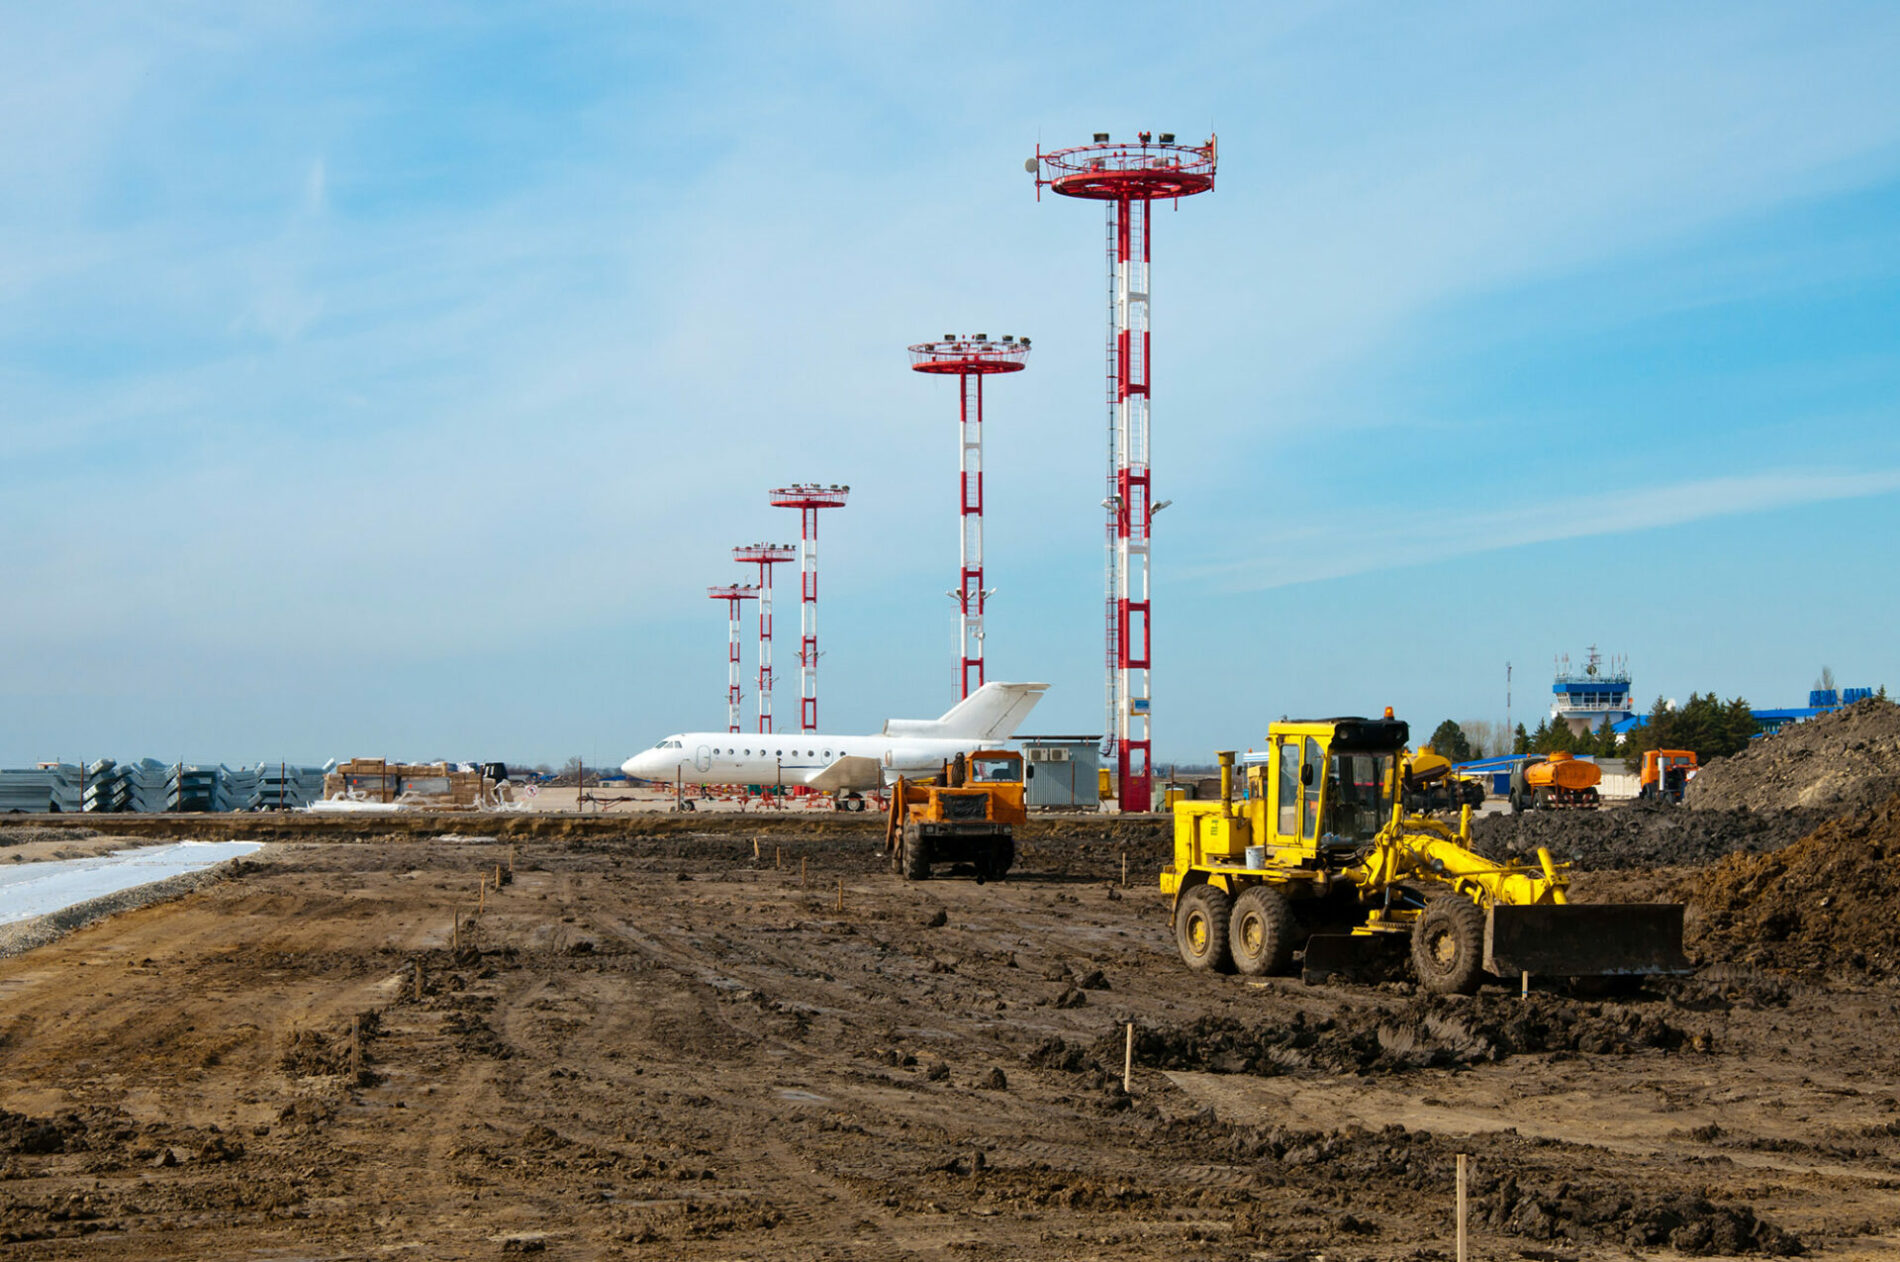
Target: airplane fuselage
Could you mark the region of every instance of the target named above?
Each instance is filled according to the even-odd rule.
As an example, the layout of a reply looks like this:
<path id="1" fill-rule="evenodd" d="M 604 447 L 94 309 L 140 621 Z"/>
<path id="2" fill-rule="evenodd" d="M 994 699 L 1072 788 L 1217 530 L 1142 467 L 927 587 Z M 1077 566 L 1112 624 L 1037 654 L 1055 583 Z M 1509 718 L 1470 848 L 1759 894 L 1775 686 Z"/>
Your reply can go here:
<path id="1" fill-rule="evenodd" d="M 795 733 L 753 734 L 721 732 L 676 733 L 623 763 L 622 770 L 632 777 L 663 783 L 809 786 L 825 792 L 874 790 L 901 777 L 936 773 L 958 754 L 994 747 L 1009 738 L 1046 690 L 1047 684 L 989 681 L 935 720 L 887 720 L 881 733 L 860 736 Z"/>
<path id="2" fill-rule="evenodd" d="M 659 745 L 627 760 L 621 769 L 631 776 L 665 783 L 807 785 L 841 759 L 865 759 L 876 765 L 874 774 L 847 775 L 835 788 L 874 789 L 900 775 L 933 774 L 959 753 L 967 753 L 996 744 L 978 739 L 826 735 L 810 733 L 744 734 L 694 732 L 669 735 Z"/>

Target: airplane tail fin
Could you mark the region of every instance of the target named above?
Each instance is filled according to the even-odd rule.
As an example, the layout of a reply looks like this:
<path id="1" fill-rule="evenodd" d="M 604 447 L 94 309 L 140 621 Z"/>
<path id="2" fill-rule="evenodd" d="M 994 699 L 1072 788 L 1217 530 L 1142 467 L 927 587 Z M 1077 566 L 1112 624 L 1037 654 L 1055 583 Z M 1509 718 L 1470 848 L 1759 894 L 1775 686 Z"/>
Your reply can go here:
<path id="1" fill-rule="evenodd" d="M 884 736 L 953 738 L 988 741 L 1008 739 L 1039 701 L 1049 685 L 1042 683 L 1011 683 L 989 682 L 965 698 L 936 720 L 889 719 L 884 726 Z"/>

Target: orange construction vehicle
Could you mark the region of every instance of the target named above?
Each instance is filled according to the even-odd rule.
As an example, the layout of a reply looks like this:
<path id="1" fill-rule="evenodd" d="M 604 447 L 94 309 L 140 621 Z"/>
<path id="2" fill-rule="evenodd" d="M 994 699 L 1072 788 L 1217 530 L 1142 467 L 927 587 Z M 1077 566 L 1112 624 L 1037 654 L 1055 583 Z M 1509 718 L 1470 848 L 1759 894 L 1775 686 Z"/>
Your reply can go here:
<path id="1" fill-rule="evenodd" d="M 932 864 L 971 864 L 979 881 L 1004 877 L 1014 861 L 1014 827 L 1026 821 L 1022 754 L 1009 751 L 979 750 L 946 763 L 943 775 L 934 781 L 914 781 L 899 777 L 891 791 L 885 846 L 892 870 L 907 880 L 928 879 Z"/>
<path id="2" fill-rule="evenodd" d="M 1656 799 L 1671 803 L 1681 803 L 1687 781 L 1699 769 L 1697 756 L 1694 751 L 1653 749 L 1644 751 L 1640 777 L 1639 799 Z"/>

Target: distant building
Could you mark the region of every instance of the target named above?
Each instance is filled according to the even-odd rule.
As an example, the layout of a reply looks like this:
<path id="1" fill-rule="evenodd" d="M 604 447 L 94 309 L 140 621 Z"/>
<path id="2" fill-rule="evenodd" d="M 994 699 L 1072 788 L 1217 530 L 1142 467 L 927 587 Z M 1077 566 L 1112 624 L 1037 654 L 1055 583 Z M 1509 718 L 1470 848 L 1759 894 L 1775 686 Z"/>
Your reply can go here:
<path id="1" fill-rule="evenodd" d="M 1751 709 L 1751 714 L 1761 730 L 1757 735 L 1770 735 L 1791 724 L 1813 718 L 1875 695 L 1876 689 L 1864 687 L 1839 690 L 1811 690 L 1808 705 L 1803 707 L 1765 708 Z M 1647 724 L 1648 715 L 1638 714 L 1615 724 L 1613 730 L 1621 737 Z"/>
<path id="2" fill-rule="evenodd" d="M 1550 717 L 1552 722 L 1562 721 L 1578 736 L 1598 731 L 1607 718 L 1613 727 L 1633 717 L 1635 712 L 1631 704 L 1631 682 L 1625 658 L 1615 657 L 1606 665 L 1593 644 L 1588 649 L 1586 664 L 1581 671 L 1573 670 L 1567 654 L 1558 658 Z"/>

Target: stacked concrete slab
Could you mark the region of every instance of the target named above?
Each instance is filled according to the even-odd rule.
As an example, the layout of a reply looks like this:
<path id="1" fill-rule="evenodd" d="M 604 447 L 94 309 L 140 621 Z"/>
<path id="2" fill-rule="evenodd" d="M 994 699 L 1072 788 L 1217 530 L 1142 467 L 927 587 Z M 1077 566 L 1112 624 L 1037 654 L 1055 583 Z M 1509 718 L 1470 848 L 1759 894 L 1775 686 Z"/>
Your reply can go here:
<path id="1" fill-rule="evenodd" d="M 165 764 L 149 758 L 126 764 L 103 759 L 83 767 L 67 764 L 16 770 L 0 770 L 0 813 L 217 813 L 266 809 L 297 809 L 321 797 L 327 768 L 278 763 L 232 768 L 223 765 Z"/>

